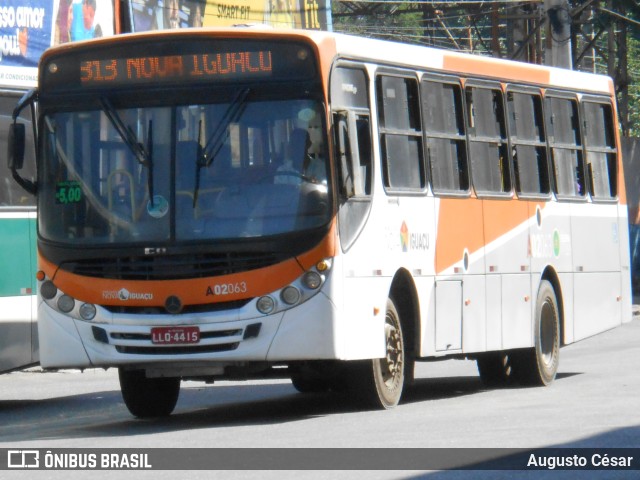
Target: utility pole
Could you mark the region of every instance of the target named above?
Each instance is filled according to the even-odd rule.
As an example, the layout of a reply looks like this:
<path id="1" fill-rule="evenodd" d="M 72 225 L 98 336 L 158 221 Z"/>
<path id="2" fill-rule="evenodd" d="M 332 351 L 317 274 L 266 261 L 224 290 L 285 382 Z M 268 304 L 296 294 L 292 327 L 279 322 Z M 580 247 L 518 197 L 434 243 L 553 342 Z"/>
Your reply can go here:
<path id="1" fill-rule="evenodd" d="M 542 3 L 538 4 L 525 3 L 523 2 L 515 6 L 502 16 L 506 21 L 506 43 L 507 55 L 509 59 L 538 64 L 542 62 L 543 55 L 542 34 L 541 30 L 543 24 L 547 24 L 544 18 Z"/>
<path id="2" fill-rule="evenodd" d="M 571 44 L 571 20 L 570 11 L 567 0 L 544 0 L 544 4 L 547 17 L 547 43 L 545 51 L 545 64 L 551 66 L 572 69 Z"/>
<path id="3" fill-rule="evenodd" d="M 528 54 L 528 49 L 525 44 L 527 40 L 527 22 L 522 4 L 520 4 L 514 9 L 514 13 L 510 15 L 506 18 L 507 29 L 506 30 L 506 34 L 507 54 L 510 59 L 526 62 L 530 61 Z"/>

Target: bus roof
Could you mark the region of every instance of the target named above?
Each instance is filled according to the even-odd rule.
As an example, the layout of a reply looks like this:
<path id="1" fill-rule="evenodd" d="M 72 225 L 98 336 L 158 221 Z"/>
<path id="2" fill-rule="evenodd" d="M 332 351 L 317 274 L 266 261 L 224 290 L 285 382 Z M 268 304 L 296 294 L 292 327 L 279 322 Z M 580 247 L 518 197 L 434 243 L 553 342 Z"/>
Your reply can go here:
<path id="1" fill-rule="evenodd" d="M 219 27 L 143 32 L 78 42 L 52 48 L 43 54 L 42 61 L 52 52 L 59 52 L 63 49 L 77 49 L 89 44 L 95 44 L 107 42 L 127 42 L 151 36 L 200 36 L 215 33 L 246 38 L 257 36 L 291 38 L 305 38 L 314 43 L 323 57 L 321 61 L 326 68 L 337 57 L 394 66 L 433 71 L 439 73 L 478 77 L 506 82 L 524 82 L 552 88 L 577 90 L 613 96 L 615 92 L 612 79 L 608 76 L 496 58 L 429 47 L 368 38 L 338 33 L 308 30 L 278 29 L 269 26 L 252 25 L 239 27 Z"/>
<path id="2" fill-rule="evenodd" d="M 524 81 L 552 87 L 576 89 L 613 95 L 613 81 L 606 76 L 497 58 L 434 48 L 352 36 L 334 34 L 338 54 L 342 56 L 375 60 L 377 62 L 396 65 L 402 65 L 418 69 L 427 69 L 445 73 L 480 76 L 503 81 Z M 370 53 L 375 51 L 375 57 Z"/>

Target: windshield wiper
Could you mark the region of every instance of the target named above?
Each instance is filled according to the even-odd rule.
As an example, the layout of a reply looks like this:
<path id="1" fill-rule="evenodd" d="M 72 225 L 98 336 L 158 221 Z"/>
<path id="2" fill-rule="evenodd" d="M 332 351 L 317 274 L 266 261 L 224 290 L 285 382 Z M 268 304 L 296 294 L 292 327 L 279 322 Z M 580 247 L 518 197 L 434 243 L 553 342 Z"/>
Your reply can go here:
<path id="1" fill-rule="evenodd" d="M 201 147 L 202 123 L 202 119 L 199 124 L 198 141 L 198 147 L 196 151 L 196 175 L 193 196 L 193 208 L 196 208 L 200 183 L 200 174 L 203 167 L 210 167 L 213 163 L 217 154 L 221 149 L 228 136 L 228 126 L 232 123 L 237 121 L 245 110 L 247 103 L 247 98 L 250 92 L 249 87 L 239 91 L 225 112 L 217 126 L 208 139 L 205 145 Z"/>
<path id="2" fill-rule="evenodd" d="M 149 120 L 147 136 L 147 142 L 146 149 L 143 143 L 139 142 L 136 135 L 130 126 L 126 125 L 111 103 L 106 97 L 102 97 L 101 100 L 102 109 L 122 139 L 128 147 L 138 162 L 140 164 L 146 167 L 148 171 L 148 191 L 150 206 L 154 207 L 153 182 L 153 127 L 152 120 Z"/>

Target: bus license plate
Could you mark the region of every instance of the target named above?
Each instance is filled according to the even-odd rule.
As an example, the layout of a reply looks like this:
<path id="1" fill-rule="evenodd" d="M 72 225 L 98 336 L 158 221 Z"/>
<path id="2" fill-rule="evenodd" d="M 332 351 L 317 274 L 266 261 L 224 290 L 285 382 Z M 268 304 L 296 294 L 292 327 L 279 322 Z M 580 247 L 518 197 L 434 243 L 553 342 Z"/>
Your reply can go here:
<path id="1" fill-rule="evenodd" d="M 198 326 L 179 326 L 177 327 L 155 327 L 151 329 L 151 340 L 153 344 L 168 345 L 193 344 L 200 342 L 200 331 Z"/>

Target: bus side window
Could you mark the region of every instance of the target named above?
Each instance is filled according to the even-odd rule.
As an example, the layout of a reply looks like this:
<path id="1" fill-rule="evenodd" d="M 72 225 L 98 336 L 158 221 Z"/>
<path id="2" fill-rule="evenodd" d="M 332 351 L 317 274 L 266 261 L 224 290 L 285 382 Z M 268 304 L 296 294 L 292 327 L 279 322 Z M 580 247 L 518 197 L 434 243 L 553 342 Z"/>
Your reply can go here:
<path id="1" fill-rule="evenodd" d="M 424 166 L 422 150 L 422 138 L 417 83 L 414 78 L 410 78 L 382 75 L 377 78 L 377 95 L 380 137 L 382 155 L 384 184 L 388 189 L 403 191 L 422 191 L 426 186 L 426 174 Z"/>
<path id="2" fill-rule="evenodd" d="M 445 83 L 428 79 L 424 79 L 421 84 L 422 110 L 432 186 L 435 193 L 446 193 L 467 192 L 470 186 L 469 181 L 465 126 L 461 87 L 458 83 Z"/>
<path id="3" fill-rule="evenodd" d="M 607 103 L 599 103 L 588 101 L 583 103 L 584 116 L 587 177 L 590 194 L 597 199 L 608 199 L 615 198 L 617 194 L 617 174 L 616 170 L 617 152 L 614 137 L 614 123 L 611 105 Z"/>
<path id="4" fill-rule="evenodd" d="M 571 198 L 582 197 L 586 194 L 584 178 L 584 169 L 580 128 L 577 103 L 575 99 L 549 96 L 546 100 L 547 113 L 546 118 L 554 177 L 554 192 L 560 197 Z"/>
<path id="5" fill-rule="evenodd" d="M 334 114 L 335 143 L 337 151 L 338 166 L 341 195 L 344 201 L 354 197 L 365 197 L 371 194 L 372 175 L 371 166 L 371 141 L 369 119 L 368 115 L 358 114 L 351 112 L 340 112 Z"/>
<path id="6" fill-rule="evenodd" d="M 516 191 L 519 196 L 535 196 L 546 195 L 550 193 L 550 185 L 542 104 L 540 94 L 535 94 L 516 92 L 508 92 L 508 109 L 515 184 Z"/>
<path id="7" fill-rule="evenodd" d="M 497 194 L 511 192 L 511 180 L 507 147 L 506 128 L 503 97 L 499 88 L 471 87 L 467 90 L 467 96 L 469 144 L 469 152 L 471 163 L 471 175 L 475 191 L 481 194 Z"/>

